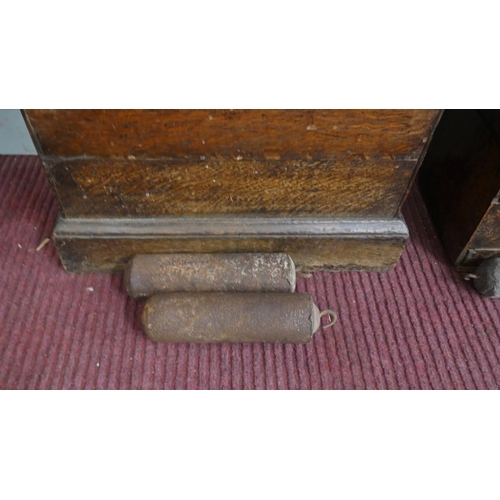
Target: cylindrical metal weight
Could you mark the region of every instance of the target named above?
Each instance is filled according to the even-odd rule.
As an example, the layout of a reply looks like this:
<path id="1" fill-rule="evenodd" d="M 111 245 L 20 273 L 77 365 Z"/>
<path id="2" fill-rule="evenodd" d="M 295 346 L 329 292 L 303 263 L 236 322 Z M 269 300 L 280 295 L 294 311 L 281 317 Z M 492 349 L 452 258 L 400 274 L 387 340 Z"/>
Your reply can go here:
<path id="1" fill-rule="evenodd" d="M 330 310 L 321 314 L 308 293 L 239 293 L 171 293 L 155 295 L 147 300 L 143 313 L 143 326 L 148 337 L 157 342 L 207 343 L 240 342 L 303 343 L 310 341 L 320 325 L 320 316 L 326 313 L 334 315 Z"/>
<path id="2" fill-rule="evenodd" d="M 479 293 L 486 297 L 495 298 L 500 298 L 500 258 L 496 257 L 484 261 L 478 266 L 475 272 L 476 277 L 473 281 L 474 286 Z"/>
<path id="3" fill-rule="evenodd" d="M 148 297 L 161 292 L 294 292 L 296 283 L 295 266 L 289 255 L 282 253 L 249 253 L 245 254 L 165 254 L 135 255 L 125 273 L 125 283 L 129 295 L 134 298 Z"/>

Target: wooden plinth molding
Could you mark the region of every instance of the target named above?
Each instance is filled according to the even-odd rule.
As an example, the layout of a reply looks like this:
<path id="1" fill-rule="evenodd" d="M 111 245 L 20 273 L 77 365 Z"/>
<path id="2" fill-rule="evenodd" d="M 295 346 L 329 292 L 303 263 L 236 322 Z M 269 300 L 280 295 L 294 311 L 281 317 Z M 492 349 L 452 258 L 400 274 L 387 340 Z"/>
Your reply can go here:
<path id="1" fill-rule="evenodd" d="M 154 253 L 284 252 L 291 256 L 299 271 L 324 270 L 363 270 L 384 271 L 394 267 L 408 238 L 408 229 L 402 218 L 267 218 L 250 217 L 246 218 L 114 218 L 104 219 L 60 217 L 54 231 L 54 239 L 65 269 L 70 272 L 121 272 L 132 257 L 137 254 Z"/>

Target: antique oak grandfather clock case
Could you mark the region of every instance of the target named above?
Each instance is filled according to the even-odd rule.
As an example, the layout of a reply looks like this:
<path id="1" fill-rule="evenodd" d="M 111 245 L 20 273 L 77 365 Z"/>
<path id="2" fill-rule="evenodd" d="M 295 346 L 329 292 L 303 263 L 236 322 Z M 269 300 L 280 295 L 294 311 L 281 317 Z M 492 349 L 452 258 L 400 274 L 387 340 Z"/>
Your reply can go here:
<path id="1" fill-rule="evenodd" d="M 388 270 L 397 262 L 409 234 L 400 210 L 441 115 L 439 110 L 24 110 L 23 114 L 46 172 L 58 198 L 61 211 L 54 232 L 54 239 L 65 270 L 72 272 L 121 272 L 135 254 L 285 252 L 291 256 L 298 270 Z"/>

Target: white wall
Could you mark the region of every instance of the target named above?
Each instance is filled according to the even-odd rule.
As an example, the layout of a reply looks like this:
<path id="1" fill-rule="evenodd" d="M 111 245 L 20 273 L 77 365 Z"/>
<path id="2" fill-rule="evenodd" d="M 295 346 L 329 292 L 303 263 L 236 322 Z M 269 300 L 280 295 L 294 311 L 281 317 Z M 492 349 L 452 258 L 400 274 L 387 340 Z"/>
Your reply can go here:
<path id="1" fill-rule="evenodd" d="M 0 109 L 0 155 L 37 155 L 36 151 L 19 109 L 3 110 Z"/>

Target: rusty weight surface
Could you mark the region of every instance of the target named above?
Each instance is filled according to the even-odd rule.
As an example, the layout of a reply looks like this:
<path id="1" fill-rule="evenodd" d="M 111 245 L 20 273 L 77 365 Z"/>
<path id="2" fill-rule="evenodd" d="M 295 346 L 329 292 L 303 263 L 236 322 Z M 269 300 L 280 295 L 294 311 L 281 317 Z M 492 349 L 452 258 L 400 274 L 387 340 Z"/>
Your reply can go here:
<path id="1" fill-rule="evenodd" d="M 191 254 L 135 255 L 126 271 L 124 279 L 129 295 L 134 298 L 148 297 L 161 292 L 294 292 L 296 280 L 294 263 L 288 254 L 281 253 L 246 253 L 244 254 Z"/>
<path id="2" fill-rule="evenodd" d="M 184 343 L 258 342 L 283 343 L 305 343 L 312 339 L 320 324 L 320 313 L 309 294 L 303 293 L 168 293 L 156 295 L 147 300 L 143 313 L 143 326 L 148 337 L 156 342 Z"/>

